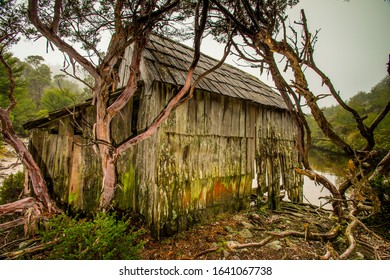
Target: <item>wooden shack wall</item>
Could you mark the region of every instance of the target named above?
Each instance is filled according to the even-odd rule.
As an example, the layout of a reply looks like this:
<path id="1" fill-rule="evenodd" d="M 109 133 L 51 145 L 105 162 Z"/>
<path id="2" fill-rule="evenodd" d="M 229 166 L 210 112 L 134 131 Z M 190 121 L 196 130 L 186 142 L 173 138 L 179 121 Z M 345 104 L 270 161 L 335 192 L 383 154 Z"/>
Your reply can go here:
<path id="1" fill-rule="evenodd" d="M 160 205 L 155 210 L 154 217 L 158 217 L 159 222 L 155 224 L 156 230 L 169 234 L 186 228 L 192 224 L 208 218 L 223 211 L 231 211 L 240 209 L 249 205 L 250 189 L 253 171 L 247 164 L 248 160 L 247 144 L 249 136 L 254 143 L 254 137 L 248 134 L 246 110 L 246 105 L 243 101 L 204 91 L 196 91 L 192 99 L 187 103 L 177 108 L 159 130 L 157 146 L 158 159 L 157 174 L 155 184 L 153 205 Z M 173 85 L 154 83 L 154 90 L 160 97 L 159 103 L 163 105 L 172 97 Z"/>
<path id="2" fill-rule="evenodd" d="M 153 136 L 130 149 L 119 157 L 117 162 L 118 186 L 113 203 L 114 208 L 140 213 L 156 235 L 169 234 L 188 228 L 192 224 L 206 219 L 224 211 L 235 211 L 249 206 L 255 159 L 257 163 L 258 176 L 262 191 L 277 189 L 281 180 L 288 188 L 289 194 L 300 192 L 299 178 L 291 172 L 297 159 L 294 150 L 294 126 L 287 112 L 269 108 L 244 100 L 203 91 L 196 91 L 193 98 L 187 103 L 177 108 Z M 90 212 L 95 210 L 98 204 L 101 187 L 101 173 L 100 160 L 89 140 L 92 136 L 92 127 L 95 117 L 94 107 L 88 107 L 72 115 L 58 119 L 42 127 L 33 130 L 31 136 L 31 147 L 56 200 L 62 205 L 78 211 Z M 133 113 L 133 102 L 129 103 L 116 118 L 112 124 L 113 140 L 119 143 L 134 132 L 143 130 L 150 124 L 172 96 L 176 86 L 155 82 L 146 87 L 139 96 L 139 103 L 136 110 L 137 122 L 132 121 Z"/>
<path id="3" fill-rule="evenodd" d="M 97 209 L 101 188 L 102 173 L 101 169 L 100 158 L 93 143 L 93 137 L 92 128 L 95 121 L 96 112 L 94 107 L 90 106 L 79 110 L 75 110 L 71 115 L 56 119 L 42 126 L 32 129 L 30 136 L 30 141 L 29 148 L 34 158 L 42 171 L 48 186 L 50 192 L 59 205 L 70 210 L 86 212 L 91 212 Z M 130 102 L 113 121 L 112 126 L 112 133 L 114 142 L 119 143 L 132 131 L 128 121 L 132 113 L 132 105 Z"/>
<path id="4" fill-rule="evenodd" d="M 269 206 L 273 208 L 278 208 L 280 203 L 279 195 L 281 188 L 286 191 L 288 199 L 293 202 L 302 202 L 303 196 L 303 180 L 301 176 L 294 171 L 300 161 L 296 147 L 297 131 L 296 125 L 293 120 L 288 111 L 280 110 L 261 109 L 256 111 L 256 163 L 258 187 L 258 195 L 268 193 L 269 202 Z"/>

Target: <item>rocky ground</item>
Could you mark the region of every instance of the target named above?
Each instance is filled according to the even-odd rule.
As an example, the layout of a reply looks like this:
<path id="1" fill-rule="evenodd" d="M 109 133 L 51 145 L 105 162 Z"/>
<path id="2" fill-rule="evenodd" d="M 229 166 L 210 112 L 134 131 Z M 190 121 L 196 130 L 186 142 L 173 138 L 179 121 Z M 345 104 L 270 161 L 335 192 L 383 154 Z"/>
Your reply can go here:
<path id="1" fill-rule="evenodd" d="M 313 241 L 309 238 L 305 239 L 305 233 L 325 233 L 330 231 L 335 223 L 335 219 L 329 211 L 318 209 L 310 205 L 294 205 L 284 202 L 282 209 L 276 212 L 253 208 L 248 211 L 237 213 L 233 215 L 222 215 L 212 222 L 196 226 L 188 231 L 157 241 L 150 238 L 146 245 L 142 255 L 143 259 L 165 260 L 170 259 L 181 260 L 185 259 L 214 260 L 224 259 L 229 260 L 299 260 L 324 259 L 336 259 L 348 246 L 346 237 L 342 234 L 330 241 L 323 240 Z M 358 227 L 357 232 L 357 250 L 351 255 L 350 259 L 390 259 L 390 241 L 371 230 L 368 231 Z M 387 221 L 387 233 L 390 237 L 389 225 Z M 280 237 L 286 234 L 292 234 L 285 237 Z"/>

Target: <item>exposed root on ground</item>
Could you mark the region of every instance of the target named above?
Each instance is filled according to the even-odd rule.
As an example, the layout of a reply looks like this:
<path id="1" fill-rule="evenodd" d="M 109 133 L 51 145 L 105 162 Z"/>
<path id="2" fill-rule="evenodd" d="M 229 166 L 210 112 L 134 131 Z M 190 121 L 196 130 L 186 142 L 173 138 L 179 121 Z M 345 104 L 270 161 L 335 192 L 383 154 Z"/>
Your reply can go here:
<path id="1" fill-rule="evenodd" d="M 152 239 L 148 234 L 143 237 L 148 240 L 142 253 L 142 259 L 204 259 L 256 260 L 295 259 L 303 260 L 308 259 L 332 260 L 341 259 L 390 259 L 390 245 L 389 240 L 376 233 L 373 228 L 369 228 L 350 213 L 347 219 L 341 221 L 329 211 L 305 204 L 283 203 L 279 212 L 253 208 L 249 211 L 237 213 L 233 215 L 224 214 L 208 224 L 197 225 L 189 230 L 159 241 Z M 19 238 L 25 234 L 21 231 L 18 238 L 13 237 L 12 229 L 0 231 L 0 258 L 4 259 L 37 258 L 39 259 L 47 244 L 42 244 L 38 237 L 29 238 L 25 237 Z M 385 226 L 390 229 L 389 221 Z"/>
<path id="2" fill-rule="evenodd" d="M 283 203 L 280 211 L 261 211 L 255 210 L 221 218 L 212 224 L 197 226 L 187 232 L 159 241 L 150 240 L 147 244 L 143 254 L 144 259 L 319 259 L 323 260 L 334 259 L 389 259 L 390 249 L 389 241 L 369 229 L 359 220 L 351 214 L 347 221 L 341 221 L 329 211 L 317 208 L 311 205 Z"/>

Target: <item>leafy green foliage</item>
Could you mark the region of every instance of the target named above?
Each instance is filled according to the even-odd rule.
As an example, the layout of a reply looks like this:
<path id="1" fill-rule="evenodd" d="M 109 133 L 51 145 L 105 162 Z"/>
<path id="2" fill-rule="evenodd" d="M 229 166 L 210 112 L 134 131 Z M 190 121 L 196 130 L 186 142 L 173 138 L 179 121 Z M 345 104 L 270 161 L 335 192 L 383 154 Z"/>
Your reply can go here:
<path id="1" fill-rule="evenodd" d="M 17 102 L 16 106 L 10 111 L 10 117 L 16 132 L 21 136 L 27 136 L 27 132 L 22 128 L 23 124 L 33 119 L 45 116 L 50 111 L 73 105 L 77 103 L 82 102 L 89 97 L 87 91 L 80 92 L 77 84 L 66 79 L 66 75 L 56 75 L 51 81 L 51 70 L 47 65 L 43 64 L 44 60 L 41 56 L 29 56 L 24 63 L 9 53 L 4 54 L 7 63 L 11 66 L 15 78 L 16 86 L 14 93 L 14 97 Z M 0 106 L 5 109 L 10 103 L 8 98 L 10 82 L 4 65 L 0 64 Z"/>
<path id="2" fill-rule="evenodd" d="M 51 71 L 49 67 L 45 64 L 43 64 L 44 58 L 40 56 L 28 56 L 25 61 L 25 71 L 24 76 L 28 84 L 29 92 L 31 98 L 38 107 L 45 88 L 49 86 L 51 82 Z"/>
<path id="3" fill-rule="evenodd" d="M 85 91 L 80 92 L 79 88 L 77 84 L 71 81 L 67 80 L 66 75 L 60 74 L 54 76 L 52 85 L 44 90 L 44 92 L 40 101 L 43 108 L 48 111 L 52 111 L 64 108 L 64 107 L 71 106 L 84 101 L 89 97 Z"/>
<path id="4" fill-rule="evenodd" d="M 26 122 L 36 117 L 37 106 L 33 102 L 29 94 L 28 85 L 24 77 L 25 73 L 24 69 L 25 64 L 21 62 L 18 58 L 12 56 L 12 55 L 8 53 L 4 56 L 7 62 L 12 68 L 15 79 L 16 87 L 14 91 L 14 97 L 17 102 L 16 106 L 10 111 L 10 117 L 13 123 L 16 132 L 21 135 L 26 135 L 26 133 L 21 126 Z M 7 108 L 10 102 L 8 98 L 10 82 L 4 65 L 0 64 L 0 106 L 3 108 Z"/>
<path id="5" fill-rule="evenodd" d="M 9 49 L 10 46 L 18 42 L 20 38 L 17 34 L 22 32 L 26 34 L 31 31 L 26 22 L 26 20 L 22 20 L 23 10 L 19 2 L 15 0 L 1 0 L 0 3 L 0 44 L 2 48 L 5 47 Z"/>
<path id="6" fill-rule="evenodd" d="M 143 232 L 142 230 L 136 230 L 129 225 L 129 221 L 123 219 L 117 220 L 114 214 L 102 213 L 98 213 L 93 220 L 70 218 L 64 214 L 54 217 L 45 224 L 46 229 L 41 232 L 43 238 L 43 242 L 57 241 L 53 246 L 49 248 L 48 255 L 49 259 L 101 260 L 118 259 L 138 259 L 140 251 L 143 248 L 144 242 L 138 240 Z"/>
<path id="7" fill-rule="evenodd" d="M 15 174 L 12 174 L 5 179 L 2 186 L 0 188 L 0 205 L 5 204 L 16 201 L 22 192 L 23 191 L 24 183 L 24 174 L 23 172 L 19 172 Z"/>
<path id="8" fill-rule="evenodd" d="M 69 88 L 66 88 L 62 90 L 58 88 L 50 88 L 46 90 L 45 90 L 43 95 L 41 101 L 42 106 L 49 111 L 57 110 L 71 105 L 74 105 L 76 101 L 76 95 L 72 92 L 71 92 Z"/>
<path id="9" fill-rule="evenodd" d="M 362 116 L 366 116 L 367 117 L 364 122 L 369 127 L 390 99 L 390 77 L 386 77 L 372 88 L 370 92 L 360 92 L 351 98 L 347 103 L 350 106 L 356 110 Z M 356 127 L 356 123 L 351 114 L 345 110 L 340 106 L 333 106 L 331 107 L 323 108 L 323 112 L 331 124 L 336 133 L 342 137 L 349 144 L 355 149 L 363 149 L 366 143 L 365 140 L 360 134 Z M 374 132 L 377 150 L 378 149 L 390 150 L 390 117 L 388 114 L 378 126 Z M 326 138 L 316 124 L 312 116 L 307 117 L 312 133 L 313 141 L 314 146 L 328 150 L 337 151 L 337 147 Z"/>

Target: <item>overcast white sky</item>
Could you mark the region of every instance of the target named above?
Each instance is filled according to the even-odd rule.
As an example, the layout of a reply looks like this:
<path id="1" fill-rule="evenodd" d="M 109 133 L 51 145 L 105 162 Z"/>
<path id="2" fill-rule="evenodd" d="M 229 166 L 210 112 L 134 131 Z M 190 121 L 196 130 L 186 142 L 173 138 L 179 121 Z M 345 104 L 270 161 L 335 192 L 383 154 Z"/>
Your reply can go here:
<path id="1" fill-rule="evenodd" d="M 300 9 L 304 9 L 312 32 L 321 29 L 315 51 L 315 57 L 318 65 L 332 80 L 337 90 L 339 90 L 343 99 L 348 99 L 359 91 L 368 91 L 377 83 L 386 76 L 386 65 L 390 51 L 390 1 L 378 0 L 351 0 L 347 2 L 343 0 L 302 0 L 290 13 L 298 20 Z M 13 54 L 22 59 L 30 55 L 40 55 L 44 57 L 49 65 L 62 65 L 63 54 L 46 54 L 46 42 L 42 41 L 33 43 L 27 43 L 23 42 L 13 49 Z M 218 58 L 222 55 L 222 48 L 215 43 L 205 42 L 202 51 L 206 54 Z M 311 88 L 316 92 L 325 94 L 325 90 L 320 88 L 318 81 L 309 77 L 309 81 L 315 81 Z M 243 68 L 243 70 L 259 76 L 259 69 Z M 330 100 L 324 100 L 321 105 L 335 104 Z M 272 81 L 262 76 L 263 81 L 272 86 Z M 228 62 L 234 65 L 234 59 Z"/>
<path id="2" fill-rule="evenodd" d="M 343 0 L 303 0 L 288 13 L 298 21 L 300 10 L 304 8 L 311 33 L 320 29 L 319 38 L 315 50 L 315 57 L 317 64 L 331 79 L 344 100 L 348 99 L 360 91 L 368 91 L 376 84 L 386 76 L 387 63 L 390 52 L 390 1 L 378 0 L 351 0 L 347 2 Z M 320 87 L 321 81 L 310 76 L 308 81 L 312 82 L 311 89 L 315 92 L 326 93 L 325 89 Z M 336 104 L 332 98 L 326 98 L 321 102 L 321 106 Z M 245 68 L 246 71 L 258 76 L 260 71 L 256 69 Z M 260 79 L 273 86 L 272 80 L 268 80 L 265 75 Z M 204 52 L 212 56 L 215 51 L 211 47 L 210 51 L 205 48 Z"/>

